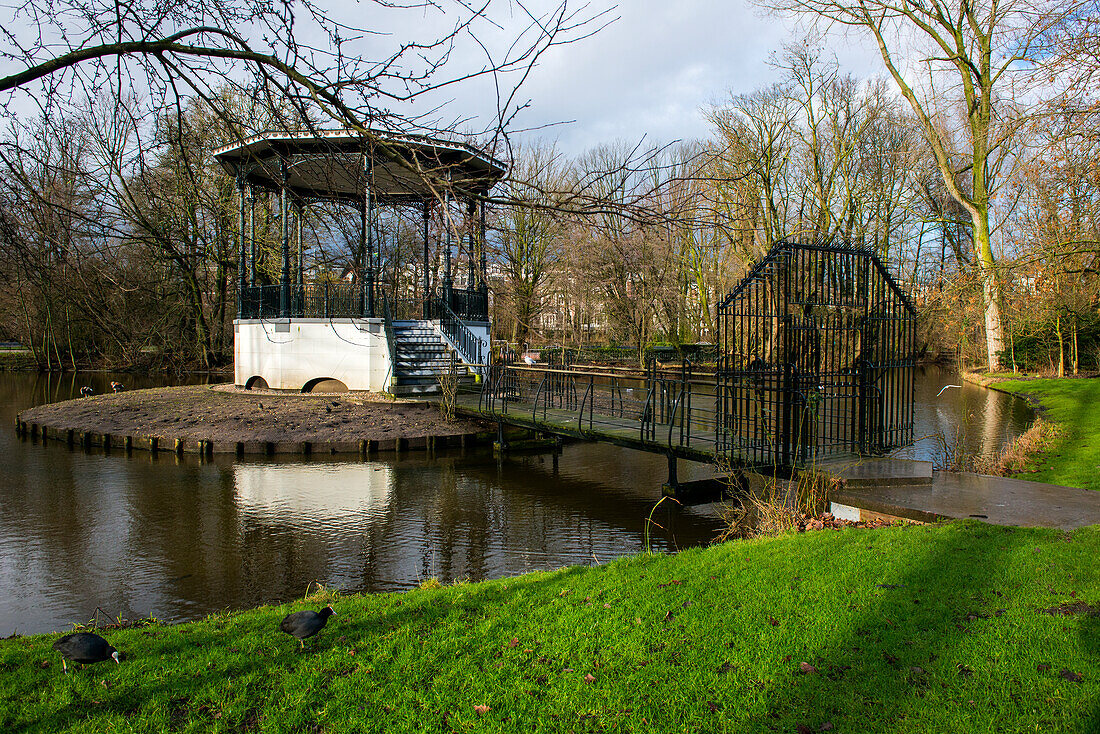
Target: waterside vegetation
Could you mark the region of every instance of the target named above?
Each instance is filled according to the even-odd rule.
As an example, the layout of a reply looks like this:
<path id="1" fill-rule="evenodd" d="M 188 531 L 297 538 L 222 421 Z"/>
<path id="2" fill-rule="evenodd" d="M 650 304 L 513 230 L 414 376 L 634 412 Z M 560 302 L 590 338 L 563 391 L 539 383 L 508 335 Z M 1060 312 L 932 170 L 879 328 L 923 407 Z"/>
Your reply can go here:
<path id="1" fill-rule="evenodd" d="M 0 729 L 7 731 L 603 731 L 1087 731 L 1099 725 L 1100 661 L 1095 642 L 1100 626 L 1100 529 L 1086 528 L 1073 532 L 998 527 L 962 521 L 945 525 L 835 530 L 738 541 L 666 555 L 645 554 L 590 568 L 575 567 L 489 582 L 443 586 L 432 582 L 410 593 L 337 597 L 325 592 L 298 603 L 214 616 L 194 623 L 136 628 L 104 633 L 125 656 L 120 666 L 99 666 L 65 676 L 49 635 L 0 641 Z M 332 602 L 339 614 L 306 652 L 276 629 L 283 614 Z"/>
<path id="2" fill-rule="evenodd" d="M 1093 378 L 1035 379 L 1012 379 L 1019 376 L 1010 374 L 972 375 L 967 377 L 990 388 L 1010 393 L 1028 400 L 1039 412 L 1042 425 L 1053 426 L 1048 439 L 1040 441 L 1037 450 L 1011 466 L 1019 478 L 1067 486 L 1100 490 L 1100 423 L 1097 419 L 1096 405 L 1100 404 L 1100 379 Z"/>

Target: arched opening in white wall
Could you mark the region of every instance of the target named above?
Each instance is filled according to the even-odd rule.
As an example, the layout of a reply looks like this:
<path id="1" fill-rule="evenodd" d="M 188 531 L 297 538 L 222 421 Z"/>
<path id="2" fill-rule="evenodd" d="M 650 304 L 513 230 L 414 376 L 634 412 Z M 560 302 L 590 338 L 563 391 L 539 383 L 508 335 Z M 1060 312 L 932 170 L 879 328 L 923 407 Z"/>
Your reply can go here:
<path id="1" fill-rule="evenodd" d="M 316 378 L 306 383 L 302 388 L 301 393 L 340 393 L 350 391 L 346 384 L 339 380 L 331 378 Z"/>
<path id="2" fill-rule="evenodd" d="M 269 386 L 267 382 L 262 376 L 254 375 L 247 380 L 244 386 L 247 390 L 258 389 L 268 389 Z"/>

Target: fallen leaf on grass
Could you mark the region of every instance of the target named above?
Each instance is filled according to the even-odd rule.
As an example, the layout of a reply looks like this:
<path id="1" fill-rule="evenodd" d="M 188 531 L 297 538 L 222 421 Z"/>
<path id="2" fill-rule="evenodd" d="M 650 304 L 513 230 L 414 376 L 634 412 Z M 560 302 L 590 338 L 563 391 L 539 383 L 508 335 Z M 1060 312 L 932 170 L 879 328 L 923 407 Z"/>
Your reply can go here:
<path id="1" fill-rule="evenodd" d="M 513 637 L 508 643 L 508 647 L 513 648 L 517 646 L 519 642 L 518 638 L 517 637 Z"/>
<path id="2" fill-rule="evenodd" d="M 1078 683 L 1083 682 L 1083 676 L 1068 669 L 1063 668 L 1059 674 L 1061 678 L 1068 681 Z"/>
<path id="3" fill-rule="evenodd" d="M 474 711 L 479 715 L 483 715 L 491 710 L 491 707 L 487 705 L 474 705 Z"/>
<path id="4" fill-rule="evenodd" d="M 768 618 L 770 626 L 779 626 L 779 621 L 770 615 Z"/>
<path id="5" fill-rule="evenodd" d="M 593 675 L 589 674 L 586 674 L 584 678 L 585 682 L 590 684 L 596 681 L 596 679 Z"/>
<path id="6" fill-rule="evenodd" d="M 834 729 L 834 726 L 831 721 L 827 721 L 823 723 L 819 726 L 819 731 L 830 731 Z"/>
<path id="7" fill-rule="evenodd" d="M 800 662 L 798 669 L 798 672 L 805 675 L 814 674 L 818 672 L 817 668 L 807 662 Z"/>
<path id="8" fill-rule="evenodd" d="M 713 701 L 707 701 L 707 705 L 711 712 L 717 712 L 721 710 L 721 705 Z"/>

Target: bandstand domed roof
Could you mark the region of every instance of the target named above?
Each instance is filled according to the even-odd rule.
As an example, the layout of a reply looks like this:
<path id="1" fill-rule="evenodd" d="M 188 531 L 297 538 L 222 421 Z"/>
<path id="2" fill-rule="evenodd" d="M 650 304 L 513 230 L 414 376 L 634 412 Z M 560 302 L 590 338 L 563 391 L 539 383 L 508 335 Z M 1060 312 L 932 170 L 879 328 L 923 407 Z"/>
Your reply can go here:
<path id="1" fill-rule="evenodd" d="M 361 201 L 367 184 L 366 163 L 369 157 L 372 171 L 370 189 L 380 203 L 413 203 L 435 198 L 449 186 L 456 196 L 485 195 L 506 173 L 507 165 L 469 143 L 425 136 L 370 130 L 363 134 L 345 129 L 297 133 L 271 132 L 256 135 L 214 151 L 215 158 L 232 177 L 242 176 L 244 183 L 265 189 L 280 190 L 285 170 L 287 191 L 302 198 Z"/>

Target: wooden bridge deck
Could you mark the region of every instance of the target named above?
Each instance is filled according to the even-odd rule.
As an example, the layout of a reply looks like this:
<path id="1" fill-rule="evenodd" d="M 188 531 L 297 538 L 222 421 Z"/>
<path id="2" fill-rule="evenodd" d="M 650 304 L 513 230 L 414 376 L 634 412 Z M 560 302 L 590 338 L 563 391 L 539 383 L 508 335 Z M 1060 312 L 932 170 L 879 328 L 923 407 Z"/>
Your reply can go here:
<path id="1" fill-rule="evenodd" d="M 681 428 L 677 425 L 672 427 L 672 441 L 669 440 L 668 425 L 657 425 L 655 438 L 644 438 L 641 424 L 638 420 L 608 416 L 595 413 L 591 424 L 576 411 L 535 406 L 527 403 L 509 402 L 505 413 L 482 409 L 478 394 L 458 394 L 456 401 L 456 411 L 466 415 L 551 434 L 591 441 L 598 441 L 633 449 L 673 456 L 699 462 L 713 462 L 716 458 L 714 429 L 698 425 L 691 426 L 690 432 L 685 431 L 681 442 Z"/>

